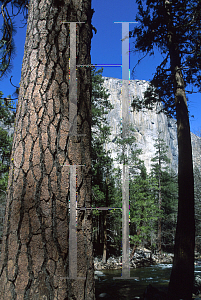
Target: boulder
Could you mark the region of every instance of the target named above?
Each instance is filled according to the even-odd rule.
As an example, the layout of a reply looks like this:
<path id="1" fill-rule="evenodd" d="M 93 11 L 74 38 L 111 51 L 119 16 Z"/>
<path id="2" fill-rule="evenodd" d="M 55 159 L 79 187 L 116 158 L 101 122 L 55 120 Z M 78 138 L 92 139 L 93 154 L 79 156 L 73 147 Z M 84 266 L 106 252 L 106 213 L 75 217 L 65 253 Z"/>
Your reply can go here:
<path id="1" fill-rule="evenodd" d="M 197 275 L 196 274 L 194 281 L 193 294 L 198 295 L 201 293 L 201 276 Z"/>
<path id="2" fill-rule="evenodd" d="M 101 295 L 100 293 L 98 297 L 100 298 L 104 298 L 108 296 L 108 294 L 106 293 L 101 293 Z"/>
<path id="3" fill-rule="evenodd" d="M 94 273 L 94 279 L 99 280 L 100 282 L 100 277 L 107 276 L 101 271 L 95 270 Z"/>
<path id="4" fill-rule="evenodd" d="M 108 294 L 106 293 L 102 293 L 98 295 L 98 299 L 102 299 L 113 300 L 113 298 Z"/>
<path id="5" fill-rule="evenodd" d="M 173 261 L 173 255 L 171 254 L 166 253 L 162 255 L 159 258 L 159 255 L 153 254 L 151 256 L 151 251 L 147 249 L 143 248 L 138 248 L 130 261 L 130 268 L 134 268 L 147 267 L 151 265 L 159 264 L 160 263 L 167 264 L 171 264 Z M 94 266 L 95 270 L 99 270 L 114 269 L 121 269 L 122 265 L 121 261 L 123 257 L 119 256 L 117 257 L 113 256 L 109 257 L 106 263 L 102 263 L 102 258 L 103 257 L 99 256 L 94 258 Z"/>
<path id="6" fill-rule="evenodd" d="M 94 274 L 98 276 L 104 276 L 106 275 L 102 272 L 97 270 L 93 272 L 95 273 Z"/>
<path id="7" fill-rule="evenodd" d="M 108 259 L 106 263 L 103 263 L 101 258 L 97 257 L 94 260 L 94 266 L 95 270 L 99 270 L 112 269 L 121 269 L 121 256 L 119 257 L 115 257 L 113 256 L 109 258 Z"/>

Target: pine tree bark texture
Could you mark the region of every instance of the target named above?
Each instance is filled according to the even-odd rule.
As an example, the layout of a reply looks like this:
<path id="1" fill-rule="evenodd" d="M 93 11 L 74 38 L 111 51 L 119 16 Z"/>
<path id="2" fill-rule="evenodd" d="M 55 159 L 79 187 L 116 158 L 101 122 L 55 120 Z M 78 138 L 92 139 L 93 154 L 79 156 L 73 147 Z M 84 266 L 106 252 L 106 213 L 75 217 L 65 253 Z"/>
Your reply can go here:
<path id="1" fill-rule="evenodd" d="M 69 167 L 62 165 L 86 165 L 77 167 L 77 207 L 91 207 L 91 162 L 90 158 L 91 114 L 90 106 L 91 90 L 91 75 L 90 68 L 84 67 L 77 67 L 77 133 L 83 136 L 69 136 L 69 61 L 70 49 L 69 24 L 64 22 L 86 22 L 77 24 L 76 40 L 77 44 L 77 64 L 90 64 L 91 32 L 91 1 L 77 0 L 64 0 L 60 1 L 52 0 L 30 0 L 29 7 L 29 14 L 21 79 L 9 176 L 8 191 L 2 248 L 0 274 L 0 299 L 13 300 L 36 300 L 40 299 L 55 300 L 75 299 L 86 300 L 95 299 L 92 236 L 92 219 L 89 211 L 78 211 L 77 230 L 77 275 L 86 279 L 66 279 L 69 275 L 69 212 L 70 180 Z"/>

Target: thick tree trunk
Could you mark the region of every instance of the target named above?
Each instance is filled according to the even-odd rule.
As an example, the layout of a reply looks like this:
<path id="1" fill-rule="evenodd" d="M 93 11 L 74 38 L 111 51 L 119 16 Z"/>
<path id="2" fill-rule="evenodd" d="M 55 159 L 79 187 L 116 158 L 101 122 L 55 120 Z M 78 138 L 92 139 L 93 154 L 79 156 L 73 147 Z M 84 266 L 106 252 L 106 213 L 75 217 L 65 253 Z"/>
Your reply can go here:
<path id="1" fill-rule="evenodd" d="M 175 101 L 176 106 L 177 122 L 178 152 L 179 152 L 178 171 L 179 200 L 178 203 L 178 213 L 177 226 L 175 240 L 174 258 L 169 287 L 169 291 L 175 296 L 175 299 L 184 299 L 188 300 L 192 298 L 192 292 L 194 276 L 194 258 L 195 236 L 194 205 L 194 190 L 193 169 L 192 154 L 190 130 L 188 110 L 183 78 L 180 66 L 180 59 L 175 50 L 174 52 L 170 57 L 172 64 L 174 79 Z"/>
<path id="2" fill-rule="evenodd" d="M 90 68 L 82 67 L 77 69 L 77 111 L 78 119 L 77 133 L 83 136 L 69 136 L 69 47 L 70 43 L 69 32 L 69 24 L 63 22 L 86 22 L 77 25 L 77 64 L 90 64 L 91 30 L 91 1 L 46 0 L 30 0 L 29 9 L 29 14 L 18 104 L 9 176 L 8 191 L 2 249 L 0 273 L 0 299 L 12 300 L 17 299 L 43 299 L 54 300 L 75 299 L 86 300 L 95 299 L 94 292 L 93 252 L 92 237 L 92 217 L 87 211 L 78 212 L 77 231 L 77 276 L 85 279 L 67 279 L 69 275 L 69 222 L 70 168 L 62 165 L 86 165 L 77 167 L 77 207 L 91 207 L 91 179 L 90 140 L 91 112 L 90 108 L 91 86 L 91 75 Z"/>

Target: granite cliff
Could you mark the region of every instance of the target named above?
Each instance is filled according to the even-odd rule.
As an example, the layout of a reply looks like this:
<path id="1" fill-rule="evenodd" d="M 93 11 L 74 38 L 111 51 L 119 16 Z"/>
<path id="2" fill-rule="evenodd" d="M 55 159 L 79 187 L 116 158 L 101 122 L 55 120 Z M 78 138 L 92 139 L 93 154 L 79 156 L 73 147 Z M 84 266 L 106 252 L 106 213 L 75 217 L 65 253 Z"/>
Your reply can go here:
<path id="1" fill-rule="evenodd" d="M 170 167 L 177 172 L 178 156 L 177 131 L 176 120 L 167 117 L 164 113 L 157 114 L 158 107 L 156 105 L 155 110 L 145 110 L 138 112 L 132 112 L 131 103 L 133 96 L 137 96 L 141 99 L 143 98 L 143 94 L 149 84 L 150 83 L 144 80 L 131 80 L 126 82 L 126 97 L 128 105 L 129 115 L 129 119 L 136 131 L 135 134 L 137 147 L 142 150 L 141 158 L 145 163 L 146 167 L 149 173 L 151 166 L 151 158 L 154 156 L 155 150 L 154 144 L 159 132 L 161 132 L 161 136 L 167 145 L 168 147 L 168 156 L 171 162 Z M 120 133 L 120 126 L 122 115 L 122 96 L 121 92 L 122 86 L 122 81 L 123 80 L 109 77 L 103 77 L 104 81 L 103 85 L 107 89 L 110 94 L 109 99 L 114 107 L 107 116 L 107 118 L 111 127 L 111 136 L 110 138 L 111 142 L 106 145 L 107 149 L 111 149 L 112 153 L 112 157 L 116 157 L 116 148 L 114 140 L 116 136 Z M 201 138 L 192 133 L 191 134 L 193 157 L 193 162 L 201 171 Z M 0 120 L 0 127 L 8 130 L 9 136 L 14 132 L 14 128 L 11 126 L 4 126 Z"/>
<path id="2" fill-rule="evenodd" d="M 131 103 L 133 96 L 137 96 L 141 99 L 143 98 L 143 94 L 149 84 L 150 83 L 144 80 L 130 80 L 125 82 L 126 89 L 125 93 L 128 105 L 129 115 L 129 120 L 136 131 L 135 134 L 137 147 L 142 150 L 142 154 L 140 158 L 144 161 L 148 172 L 150 171 L 151 165 L 151 159 L 154 155 L 156 150 L 154 146 L 155 141 L 158 137 L 159 131 L 161 137 L 165 142 L 168 147 L 168 156 L 170 159 L 170 167 L 177 172 L 178 158 L 177 128 L 176 122 L 173 118 L 169 118 L 163 113 L 156 114 L 160 107 L 156 105 L 153 111 L 146 109 L 139 112 L 132 112 Z M 111 127 L 111 133 L 110 142 L 105 146 L 112 151 L 112 157 L 116 157 L 116 146 L 114 142 L 115 138 L 120 132 L 120 126 L 122 115 L 122 95 L 121 93 L 122 83 L 121 79 L 119 79 L 108 77 L 103 77 L 104 81 L 103 85 L 107 89 L 109 94 L 110 94 L 109 99 L 111 103 L 114 107 L 109 114 L 107 118 Z M 201 161 L 200 157 L 201 151 L 201 138 L 192 133 L 191 133 L 193 156 L 193 162 L 201 171 Z"/>

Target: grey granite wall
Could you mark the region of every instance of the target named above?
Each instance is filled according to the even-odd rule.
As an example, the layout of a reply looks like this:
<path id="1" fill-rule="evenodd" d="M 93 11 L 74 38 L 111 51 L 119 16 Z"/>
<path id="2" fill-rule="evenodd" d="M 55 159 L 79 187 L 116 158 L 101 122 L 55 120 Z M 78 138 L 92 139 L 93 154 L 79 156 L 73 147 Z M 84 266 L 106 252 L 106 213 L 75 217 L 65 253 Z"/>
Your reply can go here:
<path id="1" fill-rule="evenodd" d="M 127 99 L 129 114 L 129 120 L 134 127 L 137 147 L 143 150 L 141 157 L 149 173 L 151 166 L 151 159 L 154 155 L 156 150 L 154 146 L 155 142 L 160 132 L 161 139 L 162 138 L 168 147 L 168 156 L 171 162 L 170 165 L 177 173 L 178 155 L 177 130 L 176 121 L 167 117 L 164 113 L 157 114 L 156 112 L 160 109 L 159 105 L 152 111 L 146 109 L 139 112 L 132 112 L 131 103 L 133 96 L 138 96 L 141 100 L 143 97 L 143 93 L 146 89 L 149 83 L 143 80 L 130 80 L 125 82 L 125 92 Z M 122 96 L 121 92 L 122 86 L 122 81 L 119 79 L 108 77 L 104 77 L 104 86 L 110 94 L 109 98 L 114 107 L 108 115 L 109 123 L 111 127 L 111 135 L 110 140 L 112 141 L 105 146 L 112 151 L 112 157 L 117 157 L 115 142 L 112 142 L 120 132 L 120 126 L 122 115 Z M 201 139 L 192 133 L 191 135 L 192 139 L 193 156 L 194 162 L 199 168 L 201 171 L 201 162 L 200 158 L 201 150 Z"/>

